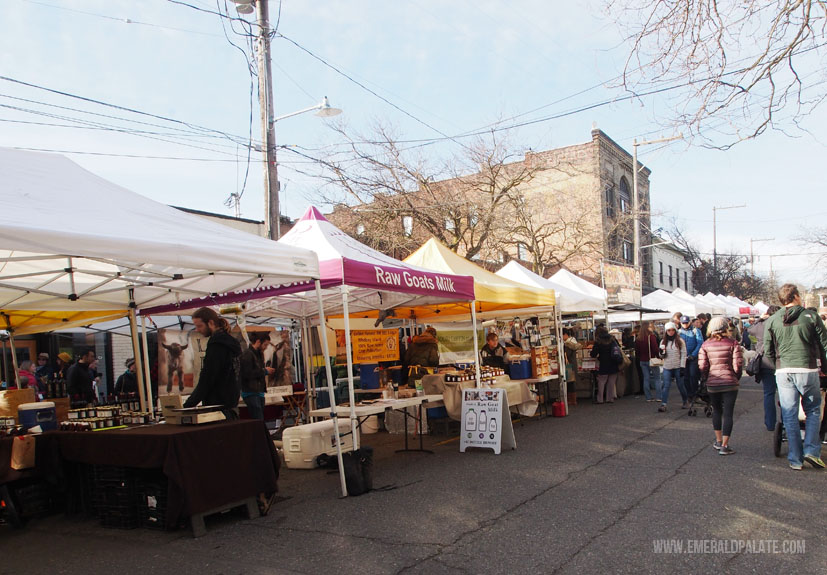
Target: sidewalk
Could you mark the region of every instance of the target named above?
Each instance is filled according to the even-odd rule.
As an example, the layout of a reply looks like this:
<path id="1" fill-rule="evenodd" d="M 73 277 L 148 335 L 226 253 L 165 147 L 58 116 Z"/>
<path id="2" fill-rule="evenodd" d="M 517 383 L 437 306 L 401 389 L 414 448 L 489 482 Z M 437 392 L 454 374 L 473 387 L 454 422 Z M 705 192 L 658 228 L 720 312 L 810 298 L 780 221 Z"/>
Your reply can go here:
<path id="1" fill-rule="evenodd" d="M 674 398 L 669 413 L 656 413 L 657 404 L 628 396 L 611 405 L 577 405 L 570 417 L 529 420 L 515 424 L 517 449 L 497 456 L 487 450 L 459 454 L 457 441 L 426 437 L 435 454 L 393 452 L 402 445 L 402 436 L 365 435 L 362 442 L 376 447 L 375 486 L 392 488 L 340 500 L 337 475 L 321 470 L 304 471 L 283 469 L 280 494 L 290 498 L 275 505 L 269 516 L 250 521 L 234 516 L 210 520 L 206 537 L 192 539 L 186 531 L 161 533 L 145 530 L 120 531 L 101 528 L 93 521 L 80 521 L 59 516 L 33 522 L 25 532 L 0 528 L 0 573 L 84 573 L 154 571 L 164 573 L 364 573 L 599 573 L 770 572 L 823 573 L 827 564 L 827 520 L 820 508 L 826 503 L 827 472 L 789 470 L 786 459 L 772 457 L 772 434 L 764 430 L 761 388 L 745 378 L 736 406 L 736 419 L 731 444 L 737 453 L 723 458 L 712 448 L 711 420 L 702 416 L 690 418 Z M 804 554 L 767 553 L 784 550 L 788 540 L 804 540 Z M 654 552 L 662 543 L 669 546 L 670 553 Z"/>

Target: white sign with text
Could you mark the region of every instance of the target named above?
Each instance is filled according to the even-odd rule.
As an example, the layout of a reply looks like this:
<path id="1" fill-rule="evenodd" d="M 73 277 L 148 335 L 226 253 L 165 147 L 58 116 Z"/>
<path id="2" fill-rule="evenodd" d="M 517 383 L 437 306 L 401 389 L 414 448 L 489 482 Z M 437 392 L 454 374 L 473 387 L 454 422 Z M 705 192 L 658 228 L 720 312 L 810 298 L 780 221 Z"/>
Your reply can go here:
<path id="1" fill-rule="evenodd" d="M 497 388 L 474 388 L 462 390 L 462 401 L 460 451 L 464 453 L 467 447 L 473 447 L 493 449 L 496 454 L 500 454 L 502 447 L 516 449 L 516 443 L 505 390 Z"/>

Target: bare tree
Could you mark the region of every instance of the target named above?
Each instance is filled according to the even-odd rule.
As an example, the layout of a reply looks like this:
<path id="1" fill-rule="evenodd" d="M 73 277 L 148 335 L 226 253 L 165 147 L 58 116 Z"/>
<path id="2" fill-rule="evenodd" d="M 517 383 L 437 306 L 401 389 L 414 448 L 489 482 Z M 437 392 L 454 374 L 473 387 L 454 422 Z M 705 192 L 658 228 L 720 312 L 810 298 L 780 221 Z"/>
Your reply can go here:
<path id="1" fill-rule="evenodd" d="M 800 121 L 824 100 L 825 70 L 822 63 L 826 50 L 827 1 L 821 0 L 685 0 L 607 0 L 608 8 L 627 32 L 632 45 L 622 76 L 622 86 L 637 95 L 667 89 L 671 95 L 672 115 L 664 119 L 666 124 L 681 126 L 709 146 L 723 148 L 760 135 L 769 127 L 783 129 L 793 125 L 801 128 Z"/>
<path id="2" fill-rule="evenodd" d="M 815 253 L 811 256 L 816 269 L 823 268 L 827 261 L 827 227 L 811 228 L 807 229 L 800 235 L 795 238 L 795 241 L 809 249 L 814 249 Z M 827 271 L 825 271 L 821 279 L 827 279 Z"/>

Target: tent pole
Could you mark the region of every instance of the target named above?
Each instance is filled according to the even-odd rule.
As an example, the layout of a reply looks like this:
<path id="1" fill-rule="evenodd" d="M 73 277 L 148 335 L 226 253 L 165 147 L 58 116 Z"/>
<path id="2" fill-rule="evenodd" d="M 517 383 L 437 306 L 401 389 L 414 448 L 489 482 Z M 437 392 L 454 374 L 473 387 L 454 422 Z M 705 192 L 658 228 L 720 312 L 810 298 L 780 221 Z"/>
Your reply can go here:
<path id="1" fill-rule="evenodd" d="M 358 426 L 357 417 L 355 413 L 355 397 L 353 375 L 352 350 L 349 317 L 348 294 L 348 290 L 347 286 L 342 286 L 342 294 L 345 334 L 347 365 L 348 392 L 349 396 L 350 410 L 351 428 L 353 440 L 354 450 L 359 449 L 358 440 Z"/>
<path id="2" fill-rule="evenodd" d="M 147 336 L 146 321 L 146 316 L 141 315 L 141 338 L 143 350 L 143 361 L 142 366 L 144 370 L 144 386 L 145 392 L 150 409 L 150 419 L 154 421 L 155 419 L 155 403 L 153 399 L 151 384 L 151 373 L 149 361 L 149 352 Z"/>
<path id="3" fill-rule="evenodd" d="M 9 379 L 14 381 L 18 389 L 20 388 L 20 384 L 18 378 L 19 368 L 16 353 L 16 349 L 13 332 L 10 328 L 8 331 L 9 335 L 9 342 L 11 349 L 11 356 L 13 372 L 13 376 Z"/>
<path id="4" fill-rule="evenodd" d="M 306 382 L 306 399 L 308 407 L 308 412 L 314 410 L 316 405 L 315 398 L 315 383 L 312 377 L 312 370 L 311 366 L 312 350 L 310 349 L 311 343 L 307 319 L 303 317 L 302 321 L 302 347 L 304 351 L 305 372 Z"/>
<path id="5" fill-rule="evenodd" d="M 557 342 L 558 370 L 559 392 L 561 396 L 561 400 L 564 404 L 565 414 L 569 415 L 568 397 L 568 384 L 565 363 L 565 356 L 564 343 L 562 337 L 562 316 L 561 311 L 556 302 L 556 297 L 555 300 L 554 314 L 555 320 L 555 327 Z"/>
<path id="6" fill-rule="evenodd" d="M 481 387 L 481 378 L 480 359 L 477 338 L 477 320 L 475 306 L 476 301 L 471 301 L 470 304 L 473 330 L 472 331 L 473 346 L 474 352 L 474 359 L 476 383 L 477 388 Z"/>
<path id="7" fill-rule="evenodd" d="M 331 419 L 333 423 L 334 433 L 336 440 L 336 448 L 342 495 L 344 497 L 348 496 L 345 478 L 342 454 L 341 438 L 339 433 L 338 424 L 338 419 L 335 400 L 334 387 L 328 352 L 327 329 L 325 320 L 323 303 L 320 280 L 315 280 L 315 289 L 317 297 L 319 317 L 320 322 L 319 327 L 328 386 L 328 393 Z"/>
<path id="8" fill-rule="evenodd" d="M 128 314 L 133 351 L 133 356 L 135 359 L 137 367 L 136 374 L 137 375 L 141 412 L 147 412 L 147 406 L 144 383 L 144 372 L 142 363 L 140 361 L 140 356 L 139 335 L 137 327 L 136 315 L 134 307 L 130 307 Z"/>

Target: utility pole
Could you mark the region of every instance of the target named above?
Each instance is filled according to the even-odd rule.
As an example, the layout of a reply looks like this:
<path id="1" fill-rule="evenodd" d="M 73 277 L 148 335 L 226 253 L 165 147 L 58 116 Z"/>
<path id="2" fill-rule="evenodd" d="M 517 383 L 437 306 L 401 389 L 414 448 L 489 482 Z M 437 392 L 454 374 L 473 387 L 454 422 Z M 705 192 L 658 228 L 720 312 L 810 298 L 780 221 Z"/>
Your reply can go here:
<path id="1" fill-rule="evenodd" d="M 648 141 L 646 140 L 639 142 L 634 138 L 633 145 L 633 196 L 632 200 L 633 204 L 632 210 L 634 231 L 633 246 L 633 264 L 636 269 L 640 266 L 640 233 L 638 183 L 638 173 L 644 166 L 638 167 L 637 154 L 637 150 L 638 146 L 669 142 L 683 138 L 682 133 L 676 136 Z M 641 277 L 641 290 L 644 281 Z"/>
<path id="2" fill-rule="evenodd" d="M 753 239 L 751 237 L 750 242 L 750 255 L 751 273 L 754 277 L 754 263 L 753 244 L 756 242 L 774 241 L 776 238 Z"/>
<path id="3" fill-rule="evenodd" d="M 259 32 L 258 51 L 259 102 L 261 115 L 264 171 L 265 227 L 269 238 L 277 241 L 280 237 L 280 221 L 279 190 L 273 108 L 273 95 L 270 53 L 270 30 L 268 0 L 256 0 L 256 10 Z"/>
<path id="4" fill-rule="evenodd" d="M 746 208 L 746 204 L 741 205 L 720 207 L 713 207 L 713 268 L 716 284 L 717 286 L 718 278 L 717 253 L 717 211 L 722 210 L 742 208 Z"/>

